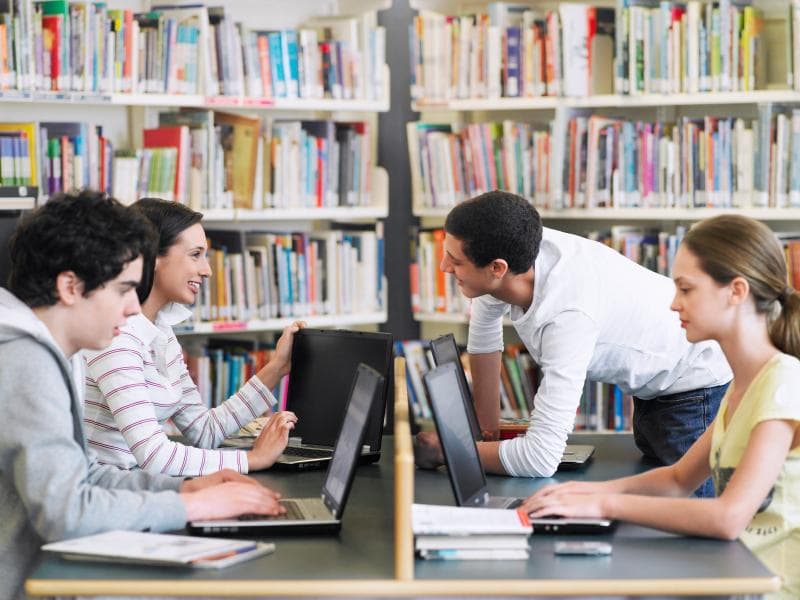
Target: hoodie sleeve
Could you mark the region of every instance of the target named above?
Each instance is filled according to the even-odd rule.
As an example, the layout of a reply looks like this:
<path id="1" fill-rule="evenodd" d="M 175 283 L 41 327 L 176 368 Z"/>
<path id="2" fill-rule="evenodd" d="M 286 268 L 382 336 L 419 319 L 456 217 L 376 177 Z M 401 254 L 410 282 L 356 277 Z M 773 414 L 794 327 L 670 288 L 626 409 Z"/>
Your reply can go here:
<path id="1" fill-rule="evenodd" d="M 91 461 L 80 441 L 83 437 L 81 420 L 71 409 L 70 389 L 64 373 L 52 353 L 30 337 L 7 343 L 3 356 L 3 392 L 0 396 L 0 409 L 7 422 L 0 440 L 0 469 L 8 474 L 34 528 L 44 540 L 59 540 L 115 529 L 164 531 L 184 527 L 186 519 L 185 507 L 176 491 L 133 491 L 150 483 L 144 479 L 126 478 L 123 472 L 113 473 Z"/>

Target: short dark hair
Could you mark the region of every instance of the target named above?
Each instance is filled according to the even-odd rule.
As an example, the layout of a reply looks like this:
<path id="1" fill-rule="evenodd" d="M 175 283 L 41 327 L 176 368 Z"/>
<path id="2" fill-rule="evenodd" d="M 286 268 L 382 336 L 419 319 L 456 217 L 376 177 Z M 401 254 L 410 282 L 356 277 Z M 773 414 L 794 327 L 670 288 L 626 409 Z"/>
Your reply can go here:
<path id="1" fill-rule="evenodd" d="M 538 254 L 542 236 L 542 225 L 540 216 L 534 207 L 523 198 L 515 194 L 501 191 L 491 191 L 461 203 L 452 209 L 446 218 L 445 231 L 462 241 L 464 254 L 478 267 L 486 266 L 499 257 L 508 263 L 510 271 L 517 274 L 526 272 L 532 267 Z"/>
<path id="2" fill-rule="evenodd" d="M 29 307 L 53 306 L 57 301 L 56 281 L 59 274 L 72 270 L 82 282 L 84 296 L 118 276 L 127 264 L 139 257 L 152 242 L 152 230 L 148 223 L 116 200 L 101 193 L 86 190 L 81 192 L 56 195 L 21 221 L 9 241 L 11 269 L 8 281 L 8 289 Z"/>
<path id="3" fill-rule="evenodd" d="M 202 213 L 197 212 L 180 203 L 154 198 L 142 198 L 131 206 L 133 210 L 148 220 L 156 232 L 154 244 L 144 256 L 143 274 L 137 292 L 140 303 L 144 302 L 150 294 L 155 278 L 155 261 L 158 256 L 164 256 L 182 232 L 202 220 Z"/>

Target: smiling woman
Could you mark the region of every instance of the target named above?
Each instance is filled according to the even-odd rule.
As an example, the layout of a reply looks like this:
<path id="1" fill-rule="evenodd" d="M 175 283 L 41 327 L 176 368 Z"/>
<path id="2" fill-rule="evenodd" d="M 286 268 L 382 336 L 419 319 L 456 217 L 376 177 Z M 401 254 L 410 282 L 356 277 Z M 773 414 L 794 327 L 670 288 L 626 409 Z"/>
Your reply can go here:
<path id="1" fill-rule="evenodd" d="M 137 292 L 143 313 L 131 317 L 109 348 L 85 354 L 87 368 L 85 421 L 88 440 L 102 462 L 127 469 L 137 468 L 179 476 L 201 475 L 228 468 L 244 472 L 270 467 L 284 449 L 296 421 L 295 415 L 287 412 L 271 417 L 250 451 L 214 450 L 229 435 L 263 413 L 274 410 L 276 401 L 270 391 L 289 370 L 293 334 L 304 324 L 296 323 L 285 329 L 271 361 L 253 377 L 233 396 L 217 408 L 207 409 L 190 377 L 178 342 L 172 327 L 192 315 L 185 305 L 195 301 L 203 280 L 212 274 L 207 259 L 206 235 L 201 223 L 202 215 L 181 204 L 155 199 L 142 199 L 132 207 L 156 228 L 158 243 L 145 253 L 143 273 Z M 167 438 L 162 425 L 169 419 L 174 422 L 191 445 L 180 444 Z"/>

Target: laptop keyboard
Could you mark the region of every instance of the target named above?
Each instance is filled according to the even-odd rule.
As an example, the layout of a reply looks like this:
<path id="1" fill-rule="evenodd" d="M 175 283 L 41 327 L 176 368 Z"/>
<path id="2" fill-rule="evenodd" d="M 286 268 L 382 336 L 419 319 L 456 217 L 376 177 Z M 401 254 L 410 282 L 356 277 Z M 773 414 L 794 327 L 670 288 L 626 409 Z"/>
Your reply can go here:
<path id="1" fill-rule="evenodd" d="M 288 446 L 284 449 L 283 453 L 287 455 L 304 457 L 305 458 L 326 458 L 331 457 L 331 451 L 327 450 L 323 450 L 304 447 Z"/>
<path id="2" fill-rule="evenodd" d="M 304 516 L 296 502 L 292 500 L 284 500 L 279 503 L 286 509 L 286 514 L 276 515 L 267 515 L 251 514 L 241 515 L 237 520 L 244 521 L 282 520 L 303 520 Z"/>

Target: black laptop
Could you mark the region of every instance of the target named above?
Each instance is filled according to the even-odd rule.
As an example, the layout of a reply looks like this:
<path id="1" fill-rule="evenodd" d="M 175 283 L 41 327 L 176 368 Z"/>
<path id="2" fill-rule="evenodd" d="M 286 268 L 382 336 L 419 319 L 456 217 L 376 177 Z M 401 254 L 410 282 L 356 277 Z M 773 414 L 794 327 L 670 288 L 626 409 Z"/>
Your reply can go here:
<path id="1" fill-rule="evenodd" d="M 322 488 L 320 497 L 310 498 L 282 498 L 281 503 L 287 510 L 286 514 L 274 517 L 259 515 L 248 515 L 235 519 L 196 521 L 189 524 L 190 533 L 206 535 L 227 535 L 266 536 L 280 534 L 306 533 L 310 534 L 335 533 L 341 528 L 341 519 L 353 481 L 361 447 L 369 422 L 369 414 L 379 401 L 386 379 L 367 365 L 359 364 L 353 379 L 342 425 Z"/>
<path id="2" fill-rule="evenodd" d="M 470 430 L 475 441 L 482 441 L 482 434 L 478 420 L 475 407 L 470 388 L 459 357 L 459 352 L 453 334 L 445 334 L 431 341 L 430 346 L 432 355 L 437 366 L 452 363 L 456 365 L 457 376 L 464 400 Z M 595 450 L 594 446 L 588 445 L 567 445 L 557 470 L 569 470 L 583 467 L 592 457 Z"/>
<path id="3" fill-rule="evenodd" d="M 518 508 L 525 498 L 497 497 L 489 494 L 486 478 L 479 457 L 475 440 L 471 432 L 455 364 L 447 363 L 425 373 L 424 380 L 449 476 L 457 504 L 461 506 L 495 508 Z M 531 519 L 535 530 L 563 533 L 604 533 L 610 531 L 615 522 L 606 519 L 544 518 L 546 519 Z"/>
<path id="4" fill-rule="evenodd" d="M 365 464 L 379 461 L 388 391 L 392 367 L 392 336 L 386 333 L 303 328 L 294 335 L 286 409 L 295 413 L 298 419 L 288 445 L 273 466 L 279 469 L 300 470 L 326 467 L 332 456 L 335 443 L 344 417 L 350 385 L 360 363 L 370 366 L 383 377 L 383 384 L 378 398 L 370 412 L 359 462 Z M 251 448 L 254 438 L 236 438 L 226 441 L 226 445 L 241 448 Z"/>

